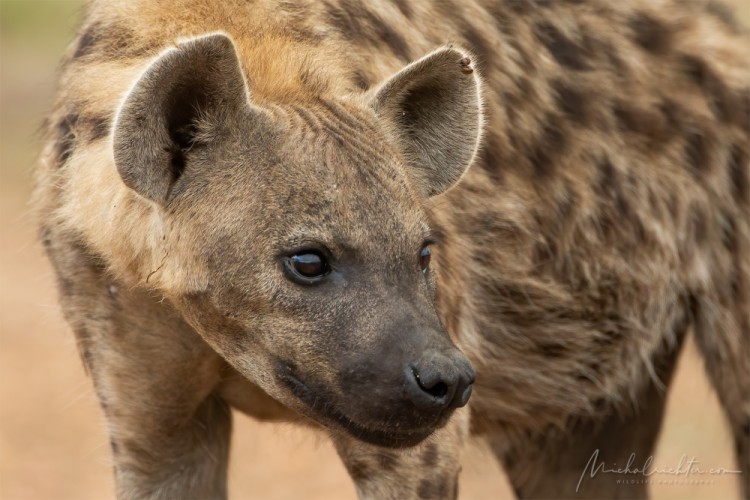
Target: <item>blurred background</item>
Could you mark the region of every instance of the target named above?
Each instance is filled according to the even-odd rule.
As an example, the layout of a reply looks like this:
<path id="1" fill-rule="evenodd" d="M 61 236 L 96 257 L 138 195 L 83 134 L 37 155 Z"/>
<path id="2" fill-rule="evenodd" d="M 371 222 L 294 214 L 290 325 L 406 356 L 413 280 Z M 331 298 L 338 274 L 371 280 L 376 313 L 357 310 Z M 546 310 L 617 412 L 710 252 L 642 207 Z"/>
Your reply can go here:
<path id="1" fill-rule="evenodd" d="M 83 2 L 75 0 L 0 0 L 0 499 L 96 499 L 113 497 L 112 463 L 102 417 L 89 380 L 85 376 L 73 338 L 58 309 L 52 272 L 36 239 L 36 226 L 28 206 L 31 184 L 31 172 L 40 147 L 37 132 L 51 98 L 58 59 L 75 34 Z M 230 497 L 237 499 L 354 499 L 354 488 L 331 445 L 311 431 L 286 425 L 260 424 L 236 414 L 230 474 Z M 702 466 L 734 468 L 731 439 L 715 397 L 706 380 L 691 342 L 682 357 L 676 383 L 669 397 L 668 415 L 654 464 L 676 467 L 683 454 L 697 459 Z M 467 452 L 461 486 L 461 499 L 508 498 L 512 496 L 497 464 L 481 443 L 472 443 Z M 654 498 L 740 498 L 735 476 L 701 477 L 707 484 L 659 484 L 652 487 Z M 750 25 L 750 0 L 733 0 L 743 22 Z"/>

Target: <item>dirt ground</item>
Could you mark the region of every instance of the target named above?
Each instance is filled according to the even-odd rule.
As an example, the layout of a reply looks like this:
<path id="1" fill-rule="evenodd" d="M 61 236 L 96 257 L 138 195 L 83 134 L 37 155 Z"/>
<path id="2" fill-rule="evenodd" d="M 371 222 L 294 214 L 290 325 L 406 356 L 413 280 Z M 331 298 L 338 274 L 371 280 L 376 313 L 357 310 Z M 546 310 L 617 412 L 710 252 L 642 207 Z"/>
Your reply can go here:
<path id="1" fill-rule="evenodd" d="M 30 189 L 30 172 L 38 146 L 34 132 L 50 99 L 55 63 L 73 32 L 80 2 L 60 0 L 0 0 L 0 111 L 0 484 L 0 499 L 96 499 L 113 497 L 112 465 L 102 417 L 76 351 L 74 340 L 57 307 L 52 273 L 35 238 L 35 225 L 27 206 Z M 311 431 L 283 425 L 261 424 L 236 414 L 230 478 L 230 497 L 240 499 L 354 499 L 354 489 L 329 442 Z M 668 415 L 654 462 L 658 467 L 676 467 L 682 455 L 698 459 L 700 466 L 734 468 L 729 435 L 714 394 L 708 386 L 692 342 L 683 356 L 675 385 L 669 396 Z M 473 443 L 467 452 L 461 486 L 461 499 L 513 498 L 501 471 L 481 443 Z M 652 489 L 655 499 L 739 498 L 735 476 L 700 476 L 701 485 L 681 478 L 682 484 L 668 484 L 674 477 L 658 476 Z M 742 6 L 743 19 L 750 19 L 750 1 Z"/>

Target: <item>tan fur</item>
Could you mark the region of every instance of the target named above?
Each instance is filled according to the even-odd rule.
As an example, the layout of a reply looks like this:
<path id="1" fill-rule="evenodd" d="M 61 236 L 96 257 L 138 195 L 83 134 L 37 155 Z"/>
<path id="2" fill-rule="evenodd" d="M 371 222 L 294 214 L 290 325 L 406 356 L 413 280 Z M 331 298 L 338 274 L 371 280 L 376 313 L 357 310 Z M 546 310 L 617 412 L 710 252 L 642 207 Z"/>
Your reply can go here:
<path id="1" fill-rule="evenodd" d="M 60 277 L 62 300 L 111 425 L 120 496 L 172 496 L 190 489 L 164 462 L 182 452 L 190 486 L 210 496 L 222 496 L 229 424 L 219 415 L 228 402 L 259 418 L 299 418 L 265 393 L 276 390 L 268 363 L 250 360 L 245 373 L 228 353 L 242 348 L 238 341 L 209 339 L 195 327 L 182 299 L 207 295 L 217 278 L 202 252 L 214 233 L 180 231 L 169 208 L 125 186 L 113 157 L 113 126 L 130 90 L 165 51 L 208 33 L 223 32 L 234 41 L 252 104 L 293 132 L 288 152 L 301 162 L 329 138 L 288 111 L 295 108 L 319 113 L 329 101 L 343 107 L 364 133 L 343 124 L 337 131 L 367 155 L 369 146 L 396 160 L 394 174 L 372 187 L 338 171 L 314 185 L 322 190 L 337 186 L 329 202 L 349 225 L 348 234 L 374 263 L 380 257 L 373 226 L 384 239 L 421 231 L 428 222 L 440 243 L 435 247 L 439 312 L 450 333 L 477 368 L 478 377 L 471 405 L 473 430 L 490 438 L 520 497 L 569 497 L 591 452 L 600 447 L 608 463 L 623 461 L 631 452 L 648 456 L 658 433 L 664 395 L 684 334 L 693 329 L 734 432 L 745 495 L 750 487 L 750 74 L 747 32 L 711 10 L 716 2 L 486 0 L 466 1 L 383 0 L 374 2 L 141 0 L 125 2 L 95 1 L 89 7 L 81 33 L 66 54 L 35 196 L 49 252 Z M 423 200 L 435 172 L 403 174 L 426 152 L 405 151 L 408 137 L 369 108 L 390 75 L 449 42 L 466 48 L 483 83 L 483 141 L 458 185 L 444 194 Z M 464 417 L 457 418 L 415 450 L 382 450 L 334 430 L 337 446 L 363 497 L 452 497 Z M 225 252 L 262 255 L 276 244 L 266 207 L 279 205 L 303 170 L 291 166 L 280 187 L 259 194 L 237 213 L 194 212 L 239 234 L 249 226 L 268 229 L 245 249 Z M 645 486 L 620 489 L 603 481 L 590 481 L 582 496 L 645 496 Z M 394 199 L 365 218 L 340 200 L 378 199 L 378 189 Z M 219 458 L 209 467 L 186 451 L 196 442 L 210 442 Z M 314 344 L 299 340 L 320 378 L 333 385 L 333 375 L 322 368 Z M 171 440 L 155 443 L 151 435 L 169 418 L 182 422 Z M 275 285 L 267 279 L 258 285 L 257 314 L 274 308 L 260 296 Z M 211 191 L 219 207 L 234 185 Z M 148 409 L 156 401 L 168 401 L 164 416 Z M 294 330 L 295 323 L 279 317 L 276 328 Z M 150 359 L 167 368 L 147 376 Z M 309 193 L 295 200 L 301 209 L 314 201 Z M 356 309 L 351 315 L 373 322 L 378 318 Z M 179 347 L 187 354 L 156 362 Z M 111 286 L 126 303 L 115 306 Z M 210 437 L 212 417 L 221 436 Z"/>

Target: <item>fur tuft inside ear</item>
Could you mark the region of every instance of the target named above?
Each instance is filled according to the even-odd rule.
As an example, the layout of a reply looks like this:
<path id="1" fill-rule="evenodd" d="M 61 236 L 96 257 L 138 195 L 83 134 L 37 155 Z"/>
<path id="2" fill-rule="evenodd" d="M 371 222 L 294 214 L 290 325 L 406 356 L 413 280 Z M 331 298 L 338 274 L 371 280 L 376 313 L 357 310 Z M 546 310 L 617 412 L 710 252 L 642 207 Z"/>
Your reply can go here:
<path id="1" fill-rule="evenodd" d="M 482 112 L 480 80 L 472 64 L 471 56 L 453 48 L 442 48 L 409 65 L 385 81 L 377 90 L 370 103 L 377 114 L 388 123 L 388 128 L 392 130 L 408 161 L 413 180 L 426 198 L 443 192 L 455 184 L 461 177 L 473 160 L 479 145 L 482 129 Z"/>

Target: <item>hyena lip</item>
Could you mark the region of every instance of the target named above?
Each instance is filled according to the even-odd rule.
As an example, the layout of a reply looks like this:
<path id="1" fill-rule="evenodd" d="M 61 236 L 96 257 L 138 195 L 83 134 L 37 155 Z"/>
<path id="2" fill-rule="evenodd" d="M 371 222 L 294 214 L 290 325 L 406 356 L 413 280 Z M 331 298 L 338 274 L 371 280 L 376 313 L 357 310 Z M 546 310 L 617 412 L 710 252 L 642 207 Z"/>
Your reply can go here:
<path id="1" fill-rule="evenodd" d="M 407 430 L 401 429 L 382 430 L 369 428 L 354 421 L 341 412 L 337 410 L 328 397 L 322 396 L 320 392 L 314 391 L 306 384 L 293 374 L 287 372 L 278 374 L 279 379 L 305 406 L 307 411 L 302 410 L 306 415 L 322 424 L 335 429 L 342 429 L 354 437 L 362 441 L 379 446 L 393 448 L 402 448 L 415 446 L 431 435 L 436 430 L 446 424 L 450 414 L 442 415 L 434 425 Z"/>

